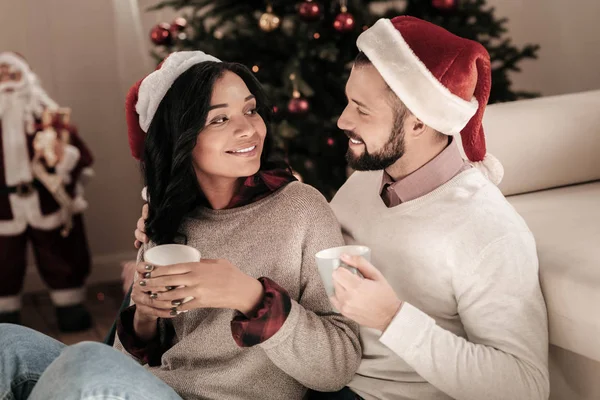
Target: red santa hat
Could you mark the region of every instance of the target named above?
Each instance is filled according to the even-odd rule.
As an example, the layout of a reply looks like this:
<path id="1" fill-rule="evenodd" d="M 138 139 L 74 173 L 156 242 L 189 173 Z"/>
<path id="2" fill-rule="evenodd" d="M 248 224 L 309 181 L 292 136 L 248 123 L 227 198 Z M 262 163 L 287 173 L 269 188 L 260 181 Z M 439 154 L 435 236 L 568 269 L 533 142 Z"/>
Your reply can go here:
<path id="1" fill-rule="evenodd" d="M 357 46 L 369 59 L 389 86 L 412 113 L 427 125 L 446 135 L 455 135 L 460 133 L 464 151 L 469 160 L 493 182 L 497 185 L 503 179 L 503 167 L 497 159 L 486 152 L 485 138 L 482 123 L 483 114 L 489 98 L 491 83 L 491 68 L 489 55 L 485 48 L 477 42 L 459 37 L 436 25 L 410 16 L 399 16 L 391 20 L 382 18 L 358 37 Z"/>
<path id="2" fill-rule="evenodd" d="M 133 85 L 128 92 L 126 99 L 126 116 L 130 149 L 134 158 L 140 160 L 143 153 L 145 135 L 164 96 L 178 77 L 194 65 L 207 61 L 220 62 L 220 60 L 201 51 L 183 51 L 172 53 L 159 65 L 155 71 Z"/>

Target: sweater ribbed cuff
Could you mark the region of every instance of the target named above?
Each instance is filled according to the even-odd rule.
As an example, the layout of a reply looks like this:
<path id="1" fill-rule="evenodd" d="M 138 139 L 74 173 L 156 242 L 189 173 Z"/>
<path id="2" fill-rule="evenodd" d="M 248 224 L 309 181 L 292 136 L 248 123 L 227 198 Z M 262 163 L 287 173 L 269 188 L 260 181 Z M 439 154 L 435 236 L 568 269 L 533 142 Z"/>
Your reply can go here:
<path id="1" fill-rule="evenodd" d="M 435 320 L 417 308 L 408 303 L 404 302 L 401 308 L 379 339 L 381 343 L 393 351 L 399 356 L 402 357 L 421 341 L 423 334 L 435 325 Z"/>

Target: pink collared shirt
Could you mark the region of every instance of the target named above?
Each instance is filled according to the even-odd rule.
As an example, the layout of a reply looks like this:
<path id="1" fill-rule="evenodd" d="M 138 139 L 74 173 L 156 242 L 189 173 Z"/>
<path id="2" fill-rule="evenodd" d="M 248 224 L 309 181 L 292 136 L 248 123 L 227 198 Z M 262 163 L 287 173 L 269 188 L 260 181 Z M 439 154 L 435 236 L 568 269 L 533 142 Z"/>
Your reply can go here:
<path id="1" fill-rule="evenodd" d="M 394 207 L 402 203 L 416 199 L 431 192 L 450 180 L 460 173 L 473 167 L 462 158 L 456 140 L 452 139 L 450 143 L 439 155 L 417 170 L 409 175 L 398 181 L 394 181 L 388 173 L 384 170 L 381 188 L 381 197 L 388 208 Z"/>

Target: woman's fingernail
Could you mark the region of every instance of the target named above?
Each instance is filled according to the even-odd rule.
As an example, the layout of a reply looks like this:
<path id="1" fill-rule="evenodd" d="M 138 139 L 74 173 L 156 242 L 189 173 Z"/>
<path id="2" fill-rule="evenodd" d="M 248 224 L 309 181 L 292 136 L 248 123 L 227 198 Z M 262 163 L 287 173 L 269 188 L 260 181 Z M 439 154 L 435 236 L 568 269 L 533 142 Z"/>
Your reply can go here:
<path id="1" fill-rule="evenodd" d="M 142 286 L 146 286 L 146 282 L 143 280 L 139 282 L 139 285 Z"/>
<path id="2" fill-rule="evenodd" d="M 346 254 L 342 254 L 340 257 L 341 260 L 344 261 L 350 261 L 350 256 Z"/>
<path id="3" fill-rule="evenodd" d="M 182 303 L 182 301 L 180 300 L 174 300 L 170 303 L 174 306 L 180 306 Z"/>
<path id="4" fill-rule="evenodd" d="M 166 290 L 170 291 L 171 290 L 175 289 L 177 287 L 175 286 L 166 286 Z"/>
<path id="5" fill-rule="evenodd" d="M 143 278 L 146 279 L 152 278 L 151 277 L 151 272 L 147 272 L 143 274 Z"/>
<path id="6" fill-rule="evenodd" d="M 155 265 L 145 265 L 145 267 L 144 267 L 146 271 L 153 271 L 155 267 L 153 266 Z"/>
<path id="7" fill-rule="evenodd" d="M 157 299 L 158 295 L 157 293 L 150 293 L 150 295 L 149 295 L 151 299 Z"/>
<path id="8" fill-rule="evenodd" d="M 171 310 L 170 313 L 171 316 L 175 316 L 178 315 L 178 311 L 176 310 Z"/>

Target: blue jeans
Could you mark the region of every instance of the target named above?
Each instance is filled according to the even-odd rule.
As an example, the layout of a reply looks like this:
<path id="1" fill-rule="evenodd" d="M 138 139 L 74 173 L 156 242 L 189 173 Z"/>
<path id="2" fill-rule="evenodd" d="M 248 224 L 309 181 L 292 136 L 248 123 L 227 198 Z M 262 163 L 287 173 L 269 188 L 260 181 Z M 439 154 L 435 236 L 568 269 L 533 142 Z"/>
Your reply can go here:
<path id="1" fill-rule="evenodd" d="M 61 343 L 40 333 L 25 327 L 7 324 L 0 324 L 0 400 L 162 400 L 181 400 L 174 390 L 129 357 L 102 343 L 84 342 L 68 347 Z"/>

